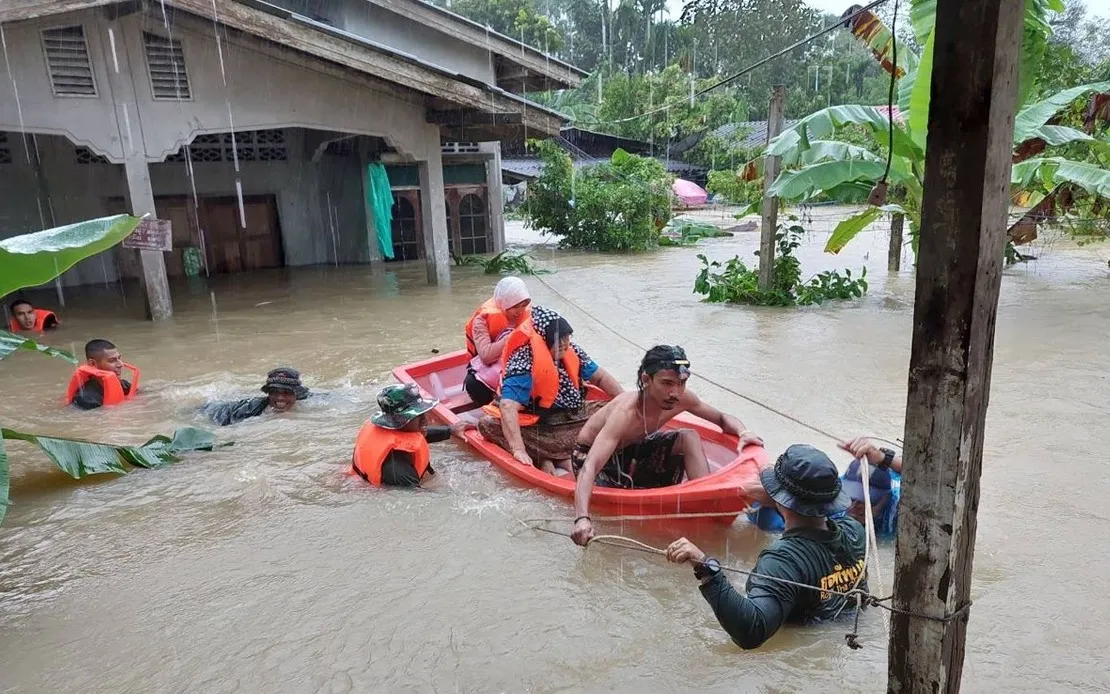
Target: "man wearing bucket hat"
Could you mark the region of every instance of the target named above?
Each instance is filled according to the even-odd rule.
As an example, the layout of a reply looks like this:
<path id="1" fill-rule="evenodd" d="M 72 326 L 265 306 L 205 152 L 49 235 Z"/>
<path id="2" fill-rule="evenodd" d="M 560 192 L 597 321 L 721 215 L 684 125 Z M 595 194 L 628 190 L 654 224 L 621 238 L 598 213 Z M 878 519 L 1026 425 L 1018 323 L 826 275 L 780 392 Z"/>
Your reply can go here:
<path id="1" fill-rule="evenodd" d="M 435 474 L 430 463 L 430 452 L 428 444 L 446 440 L 452 435 L 460 436 L 470 424 L 461 422 L 451 427 L 428 426 L 427 415 L 439 402 L 423 398 L 416 384 L 386 386 L 377 397 L 380 412 L 367 421 L 357 435 L 352 460 L 352 471 L 371 484 L 409 487 L 418 486 L 425 475 Z"/>
<path id="2" fill-rule="evenodd" d="M 862 525 L 850 517 L 827 519 L 847 509 L 850 503 L 835 466 L 825 453 L 809 445 L 790 445 L 772 467 L 765 468 L 759 477 L 764 491 L 786 521 L 784 534 L 760 554 L 746 585 L 746 595 L 736 590 L 725 576 L 717 559 L 709 557 L 684 537 L 667 547 L 666 558 L 675 563 L 691 562 L 702 593 L 724 629 L 742 649 L 757 648 L 774 635 L 783 623 L 806 624 L 837 617 L 842 611 L 851 614 L 856 602 L 840 595 L 857 587 L 866 591 L 865 558 L 866 533 Z"/>
<path id="3" fill-rule="evenodd" d="M 268 372 L 266 380 L 260 390 L 267 395 L 243 399 L 238 401 L 209 403 L 200 409 L 216 424 L 222 426 L 234 424 L 250 418 L 259 416 L 268 410 L 280 413 L 291 411 L 298 401 L 309 397 L 313 394 L 302 383 L 299 371 L 290 367 L 277 367 Z"/>

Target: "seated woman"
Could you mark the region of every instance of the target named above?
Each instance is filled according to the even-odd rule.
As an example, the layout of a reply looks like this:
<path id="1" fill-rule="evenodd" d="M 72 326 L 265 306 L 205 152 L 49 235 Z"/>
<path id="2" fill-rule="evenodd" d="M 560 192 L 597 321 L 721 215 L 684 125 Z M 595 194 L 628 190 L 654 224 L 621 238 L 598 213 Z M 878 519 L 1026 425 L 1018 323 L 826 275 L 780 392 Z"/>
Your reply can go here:
<path id="1" fill-rule="evenodd" d="M 531 301 L 527 285 L 518 277 L 504 277 L 495 287 L 493 297 L 482 304 L 474 313 L 465 326 L 466 344 L 471 359 L 464 385 L 466 391 L 475 405 L 483 406 L 493 401 L 500 381 L 502 354 L 510 334 L 528 315 L 527 309 Z"/>
<path id="2" fill-rule="evenodd" d="M 505 348 L 499 403 L 486 407 L 478 427 L 481 434 L 509 451 L 523 464 L 536 466 L 554 475 L 557 468 L 571 472 L 570 456 L 579 431 L 590 417 L 603 403 L 586 403 L 584 384 L 589 382 L 614 397 L 624 391 L 614 377 L 595 363 L 581 348 L 571 342 L 572 328 L 557 312 L 538 306 L 531 306 L 531 318 L 513 331 Z"/>

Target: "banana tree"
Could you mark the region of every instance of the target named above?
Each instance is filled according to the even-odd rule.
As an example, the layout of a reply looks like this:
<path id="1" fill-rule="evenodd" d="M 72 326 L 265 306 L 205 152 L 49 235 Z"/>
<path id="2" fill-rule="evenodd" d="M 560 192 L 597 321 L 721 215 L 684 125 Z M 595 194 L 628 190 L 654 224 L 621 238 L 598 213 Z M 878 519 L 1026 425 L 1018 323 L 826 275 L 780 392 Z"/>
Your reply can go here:
<path id="1" fill-rule="evenodd" d="M 891 205 L 872 206 L 839 224 L 827 242 L 826 251 L 835 253 L 884 212 L 903 214 L 910 223 L 911 244 L 916 252 L 920 218 L 934 44 L 935 0 L 916 0 L 911 3 L 911 19 L 917 42 L 924 47 L 920 56 L 912 55 L 904 44 L 898 44 L 898 70 L 894 69 L 890 32 L 876 30 L 877 17 L 870 17 L 862 26 L 858 17 L 853 32 L 868 44 L 881 64 L 898 79 L 898 112 L 882 107 L 852 105 L 834 106 L 809 115 L 772 141 L 764 154 L 783 157 L 784 169 L 769 192 L 786 200 L 804 200 L 820 194 L 833 195 L 848 185 L 869 189 L 884 180 L 889 186 Z M 1105 195 L 1110 189 L 1110 174 L 1104 167 L 1055 157 L 1031 158 L 1048 147 L 1081 142 L 1096 150 L 1106 149 L 1110 144 L 1078 129 L 1059 125 L 1054 119 L 1057 113 L 1083 96 L 1110 91 L 1110 81 L 1073 88 L 1021 108 L 1017 117 L 1014 138 L 1015 162 L 1013 181 L 1016 188 L 1036 187 L 1035 205 L 1063 184 L 1075 186 L 1093 195 Z M 1027 0 L 1019 96 L 1024 104 L 1034 88 L 1031 75 L 1052 31 L 1045 16 L 1064 7 L 1059 0 Z M 881 157 L 836 140 L 839 129 L 851 125 L 863 127 L 883 151 Z M 759 163 L 753 161 L 744 171 L 749 175 L 758 173 Z M 913 65 L 913 70 L 900 77 L 904 65 Z M 910 57 L 903 64 L 903 51 Z M 887 170 L 888 146 L 890 162 Z"/>

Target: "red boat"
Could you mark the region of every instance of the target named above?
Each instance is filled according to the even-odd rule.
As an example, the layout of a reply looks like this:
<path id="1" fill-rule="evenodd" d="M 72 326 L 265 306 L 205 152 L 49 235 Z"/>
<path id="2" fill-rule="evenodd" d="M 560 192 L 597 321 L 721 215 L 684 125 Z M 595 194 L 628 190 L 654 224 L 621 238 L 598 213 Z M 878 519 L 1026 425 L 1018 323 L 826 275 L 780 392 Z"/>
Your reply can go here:
<path id="1" fill-rule="evenodd" d="M 749 445 L 739 452 L 737 437 L 723 434 L 718 427 L 688 413 L 681 413 L 665 427 L 692 429 L 701 436 L 712 474 L 705 477 L 662 488 L 629 490 L 595 487 L 591 500 L 591 511 L 607 515 L 664 516 L 698 516 L 711 514 L 730 524 L 752 502 L 742 490 L 757 479 L 759 467 L 767 461 L 763 446 Z M 472 418 L 479 413 L 462 386 L 470 358 L 465 350 L 394 368 L 393 374 L 403 383 L 416 383 L 427 395 L 440 401 L 430 415 L 437 423 L 450 425 L 460 421 L 468 412 Z M 526 484 L 572 499 L 576 483 L 572 477 L 557 477 L 517 461 L 506 450 L 484 438 L 477 430 L 467 430 L 465 439 L 479 455 Z M 590 397 L 601 399 L 607 397 L 595 388 Z"/>

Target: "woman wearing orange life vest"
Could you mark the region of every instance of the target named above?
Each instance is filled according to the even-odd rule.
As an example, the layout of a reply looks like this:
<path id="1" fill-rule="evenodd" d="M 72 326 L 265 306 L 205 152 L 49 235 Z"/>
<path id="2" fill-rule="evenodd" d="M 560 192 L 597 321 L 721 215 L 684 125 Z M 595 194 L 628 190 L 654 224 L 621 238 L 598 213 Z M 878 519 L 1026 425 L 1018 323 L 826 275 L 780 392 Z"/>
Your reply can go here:
<path id="1" fill-rule="evenodd" d="M 595 363 L 579 346 L 571 342 L 572 328 L 566 320 L 552 310 L 532 305 L 530 319 L 514 330 L 504 351 L 502 380 L 498 405 L 486 407 L 478 427 L 483 436 L 508 450 L 521 464 L 535 465 L 552 474 L 558 469 L 571 472 L 570 456 L 579 431 L 592 413 L 601 408 L 601 403 L 585 401 L 585 383 L 596 385 L 612 397 L 624 391 L 614 377 Z"/>
<path id="2" fill-rule="evenodd" d="M 34 308 L 30 302 L 21 299 L 15 301 L 10 304 L 11 319 L 8 328 L 11 333 L 25 331 L 39 333 L 54 329 L 60 325 L 60 321 L 54 313 L 47 310 Z"/>
<path id="3" fill-rule="evenodd" d="M 406 486 L 418 486 L 424 477 L 435 473 L 430 464 L 430 450 L 428 444 L 446 440 L 452 435 L 461 436 L 464 429 L 472 425 L 462 422 L 452 427 L 435 427 L 427 425 L 427 413 L 437 405 L 437 401 L 423 399 L 416 384 L 388 386 L 379 393 L 377 400 L 381 411 L 366 422 L 357 435 L 352 460 L 352 471 L 373 485 Z"/>
<path id="4" fill-rule="evenodd" d="M 495 287 L 493 297 L 482 304 L 472 315 L 465 328 L 467 350 L 472 357 L 463 386 L 475 405 L 483 406 L 493 401 L 499 385 L 503 352 L 511 332 L 527 315 L 531 299 L 526 284 L 519 277 L 504 277 Z"/>
<path id="5" fill-rule="evenodd" d="M 88 342 L 85 347 L 86 363 L 79 365 L 72 378 L 67 389 L 66 402 L 85 410 L 119 404 L 134 397 L 138 389 L 140 374 L 138 368 L 124 362 L 119 351 L 114 344 L 107 340 L 95 339 Z M 122 378 L 124 369 L 130 370 L 133 375 L 130 382 Z"/>

